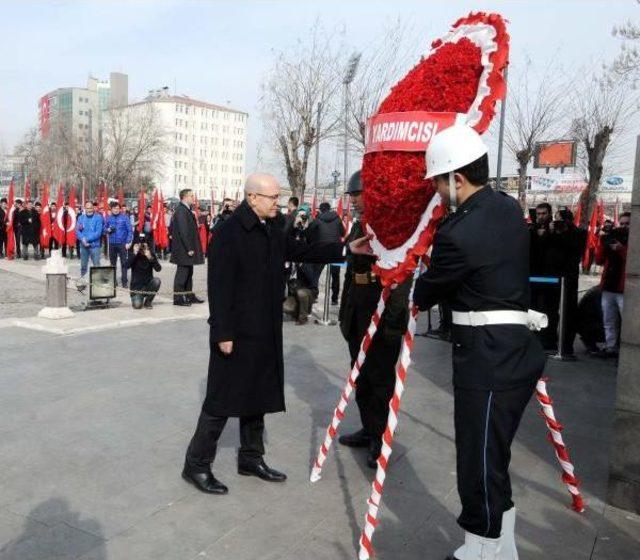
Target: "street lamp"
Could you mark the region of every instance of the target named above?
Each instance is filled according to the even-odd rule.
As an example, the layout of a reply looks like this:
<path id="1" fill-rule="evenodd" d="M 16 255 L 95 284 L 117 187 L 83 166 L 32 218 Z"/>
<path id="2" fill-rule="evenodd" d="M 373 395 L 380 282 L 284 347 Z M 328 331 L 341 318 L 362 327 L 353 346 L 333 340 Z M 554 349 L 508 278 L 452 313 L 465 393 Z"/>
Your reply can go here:
<path id="1" fill-rule="evenodd" d="M 348 179 L 348 130 L 349 108 L 349 84 L 352 82 L 360 62 L 361 54 L 356 52 L 352 54 L 348 62 L 345 74 L 343 79 L 344 89 L 344 160 L 343 179 L 345 186 Z"/>
<path id="2" fill-rule="evenodd" d="M 336 170 L 334 170 L 331 174 L 333 178 L 333 195 L 334 201 L 337 197 L 337 189 L 338 179 L 340 176 L 340 172 Z"/>

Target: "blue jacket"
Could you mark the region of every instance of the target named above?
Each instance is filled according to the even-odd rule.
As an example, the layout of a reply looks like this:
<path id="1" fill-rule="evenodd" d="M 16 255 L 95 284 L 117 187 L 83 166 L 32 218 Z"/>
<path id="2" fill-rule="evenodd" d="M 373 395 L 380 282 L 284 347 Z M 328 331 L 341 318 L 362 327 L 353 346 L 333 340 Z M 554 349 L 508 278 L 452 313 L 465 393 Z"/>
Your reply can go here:
<path id="1" fill-rule="evenodd" d="M 90 217 L 83 213 L 83 214 L 78 217 L 76 229 L 76 235 L 82 246 L 84 246 L 83 240 L 86 240 L 92 248 L 100 247 L 104 221 L 102 216 L 96 212 Z"/>
<path id="2" fill-rule="evenodd" d="M 105 224 L 105 232 L 108 232 L 111 227 L 113 230 L 108 236 L 109 243 L 112 245 L 127 244 L 132 242 L 133 236 L 133 231 L 129 217 L 122 213 L 117 216 L 111 215 L 107 217 Z"/>

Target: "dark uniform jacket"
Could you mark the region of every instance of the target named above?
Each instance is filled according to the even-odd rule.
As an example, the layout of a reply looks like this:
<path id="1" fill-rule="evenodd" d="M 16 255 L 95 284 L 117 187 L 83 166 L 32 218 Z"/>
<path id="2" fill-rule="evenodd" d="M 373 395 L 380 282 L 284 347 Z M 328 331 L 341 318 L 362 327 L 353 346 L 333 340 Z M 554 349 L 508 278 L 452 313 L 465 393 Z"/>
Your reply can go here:
<path id="1" fill-rule="evenodd" d="M 285 260 L 300 262 L 338 262 L 343 260 L 343 247 L 342 243 L 322 244 L 308 244 L 285 236 L 284 230 L 268 220 L 264 225 L 245 200 L 229 219 L 223 223 L 208 249 L 208 297 L 210 309 L 210 358 L 208 382 L 204 410 L 213 416 L 245 416 L 277 412 L 285 410 L 282 328 L 283 304 L 285 289 L 283 270 Z M 222 341 L 233 341 L 233 352 L 227 357 L 219 351 L 218 343 Z"/>
<path id="2" fill-rule="evenodd" d="M 30 210 L 24 207 L 17 215 L 17 220 L 21 226 L 21 240 L 23 244 L 39 244 L 40 224 L 40 217 L 37 211 L 33 208 Z"/>
<path id="3" fill-rule="evenodd" d="M 204 256 L 200 240 L 197 221 L 192 211 L 186 205 L 181 202 L 177 206 L 171 221 L 172 238 L 171 243 L 171 255 L 170 262 L 178 265 L 187 266 L 203 264 L 204 260 Z M 188 251 L 194 251 L 193 257 L 188 255 Z"/>
<path id="4" fill-rule="evenodd" d="M 519 206 L 515 200 L 503 193 L 497 193 L 487 186 L 469 198 L 442 224 L 435 237 L 430 267 L 416 282 L 414 301 L 423 311 L 444 299 L 454 311 L 527 310 L 529 306 L 529 234 Z M 509 389 L 533 383 L 541 375 L 545 360 L 541 345 L 531 331 L 524 325 L 504 324 L 477 327 L 452 325 L 454 385 L 462 388 L 492 390 Z"/>
<path id="5" fill-rule="evenodd" d="M 382 287 L 379 282 L 365 285 L 355 285 L 354 278 L 354 273 L 371 273 L 373 265 L 376 261 L 376 257 L 364 255 L 350 255 L 347 260 L 347 266 L 339 313 L 339 321 L 342 334 L 347 341 L 353 337 L 359 342 L 364 336 L 381 295 Z M 400 337 L 405 332 L 408 319 L 408 297 L 411 286 L 411 278 L 391 292 L 378 328 L 378 332 L 387 337 Z M 349 236 L 349 241 L 365 236 L 360 222 L 355 222 Z"/>

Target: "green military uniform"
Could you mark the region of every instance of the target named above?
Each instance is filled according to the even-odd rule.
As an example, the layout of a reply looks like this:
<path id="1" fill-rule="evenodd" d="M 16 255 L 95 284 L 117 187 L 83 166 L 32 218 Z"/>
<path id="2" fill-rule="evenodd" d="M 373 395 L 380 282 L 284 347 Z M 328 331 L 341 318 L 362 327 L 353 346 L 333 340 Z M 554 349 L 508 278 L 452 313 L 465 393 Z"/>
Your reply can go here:
<path id="1" fill-rule="evenodd" d="M 376 333 L 369 348 L 367 355 L 356 384 L 356 399 L 363 427 L 361 435 L 369 441 L 370 445 L 369 465 L 373 467 L 380 451 L 381 438 L 387 423 L 389 408 L 389 402 L 392 396 L 395 382 L 395 367 L 401 346 L 402 336 L 406 330 L 408 319 L 408 297 L 413 279 L 409 279 L 392 291 Z M 362 340 L 369 326 L 382 292 L 382 286 L 378 278 L 371 270 L 377 258 L 363 255 L 350 255 L 347 259 L 347 268 L 339 315 L 340 326 L 343 335 L 348 342 L 352 365 L 356 360 Z M 349 237 L 349 241 L 362 237 L 365 233 L 360 222 L 355 222 Z M 348 435 L 339 441 L 348 445 Z"/>

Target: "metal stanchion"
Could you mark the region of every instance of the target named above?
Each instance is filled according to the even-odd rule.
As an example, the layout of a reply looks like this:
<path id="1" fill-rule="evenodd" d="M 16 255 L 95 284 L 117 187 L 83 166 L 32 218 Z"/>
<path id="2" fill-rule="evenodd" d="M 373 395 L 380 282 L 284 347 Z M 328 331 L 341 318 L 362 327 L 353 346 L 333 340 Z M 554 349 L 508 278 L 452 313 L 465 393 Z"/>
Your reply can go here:
<path id="1" fill-rule="evenodd" d="M 556 355 L 550 356 L 555 360 L 559 360 L 561 361 L 565 359 L 563 355 L 563 350 L 565 331 L 565 302 L 566 298 L 565 293 L 565 278 L 561 276 L 560 281 L 560 300 L 559 319 L 558 350 Z"/>
<path id="2" fill-rule="evenodd" d="M 329 319 L 330 299 L 331 277 L 331 264 L 326 265 L 325 284 L 325 293 L 324 302 L 323 319 L 316 319 L 316 323 L 325 326 L 329 326 L 337 324 L 335 321 Z"/>

